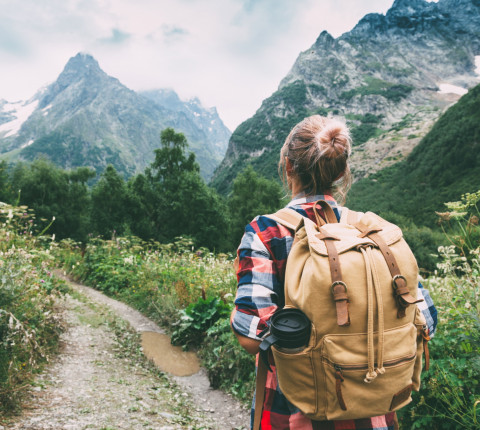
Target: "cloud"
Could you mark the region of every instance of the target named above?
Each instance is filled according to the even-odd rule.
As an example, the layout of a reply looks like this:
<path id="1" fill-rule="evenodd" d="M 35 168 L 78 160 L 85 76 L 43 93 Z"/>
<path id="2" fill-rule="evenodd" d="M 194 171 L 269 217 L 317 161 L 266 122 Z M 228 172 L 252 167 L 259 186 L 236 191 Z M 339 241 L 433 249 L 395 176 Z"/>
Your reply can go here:
<path id="1" fill-rule="evenodd" d="M 6 52 L 4 53 L 12 54 L 16 56 L 21 56 L 28 55 L 30 51 L 28 44 L 24 39 L 21 33 L 20 34 L 12 24 L 12 23 L 7 20 L 2 20 L 0 24 L 0 50 Z"/>
<path id="2" fill-rule="evenodd" d="M 99 39 L 99 42 L 103 44 L 108 44 L 117 45 L 122 44 L 130 39 L 132 35 L 126 32 L 124 32 L 114 27 L 111 31 L 112 33 L 110 37 L 104 38 Z"/>
<path id="3" fill-rule="evenodd" d="M 2 17 L 0 23 L 0 63 L 2 67 L 2 78 L 0 82 L 0 97 L 10 100 L 27 99 L 44 83 L 56 79 L 67 61 L 79 51 L 91 52 L 106 72 L 134 90 L 171 87 L 183 97 L 198 96 L 205 105 L 217 107 L 222 118 L 232 130 L 241 122 L 252 115 L 264 99 L 274 92 L 282 78 L 288 73 L 299 53 L 312 45 L 322 30 L 327 30 L 335 37 L 351 29 L 362 16 L 369 12 L 384 12 L 394 0 L 121 0 L 2 0 Z"/>
<path id="4" fill-rule="evenodd" d="M 180 36 L 184 36 L 190 33 L 186 30 L 180 27 L 163 24 L 162 27 L 163 33 L 166 38 L 175 38 Z"/>

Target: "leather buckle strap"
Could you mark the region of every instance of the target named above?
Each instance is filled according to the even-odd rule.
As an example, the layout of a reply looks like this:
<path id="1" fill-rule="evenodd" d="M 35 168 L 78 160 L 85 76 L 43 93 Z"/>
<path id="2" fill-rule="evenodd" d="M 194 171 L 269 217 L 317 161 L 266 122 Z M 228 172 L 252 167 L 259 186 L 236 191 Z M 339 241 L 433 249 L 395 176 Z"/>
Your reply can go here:
<path id="1" fill-rule="evenodd" d="M 405 315 L 405 311 L 408 306 L 420 302 L 424 300 L 420 299 L 416 299 L 411 295 L 407 285 L 407 282 L 405 277 L 399 274 L 398 274 L 393 277 L 392 282 L 392 286 L 395 294 L 395 298 L 397 305 L 397 317 L 402 319 Z"/>
<path id="2" fill-rule="evenodd" d="M 346 326 L 350 325 L 349 311 L 348 306 L 349 301 L 347 293 L 347 288 L 346 284 L 342 281 L 337 280 L 331 284 L 331 290 L 334 302 L 335 302 L 337 317 L 337 324 L 340 326 Z"/>
<path id="3" fill-rule="evenodd" d="M 344 300 L 348 300 L 347 293 L 347 285 L 342 281 L 336 281 L 332 283 L 331 288 L 332 295 L 334 296 L 334 301 Z M 341 288 L 336 288 L 339 287 L 343 287 L 343 289 Z"/>
<path id="4" fill-rule="evenodd" d="M 426 328 L 422 332 L 423 344 L 425 359 L 425 371 L 428 371 L 430 366 L 430 358 L 428 345 L 428 341 L 431 339 Z"/>
<path id="5" fill-rule="evenodd" d="M 320 236 L 325 244 L 327 251 L 332 282 L 331 291 L 336 305 L 337 323 L 340 326 L 346 326 L 350 325 L 350 321 L 348 305 L 347 287 L 343 280 L 338 252 L 335 245 L 336 238 L 326 232 L 321 227 L 319 228 Z"/>
<path id="6" fill-rule="evenodd" d="M 388 245 L 379 233 L 375 232 L 368 228 L 362 223 L 358 223 L 354 226 L 364 234 L 368 232 L 367 236 L 378 246 L 386 262 L 392 277 L 392 286 L 394 290 L 395 298 L 397 305 L 397 318 L 403 318 L 406 314 L 405 310 L 409 305 L 423 301 L 423 299 L 416 299 L 411 295 L 407 285 L 406 277 L 402 276 L 396 260 Z"/>

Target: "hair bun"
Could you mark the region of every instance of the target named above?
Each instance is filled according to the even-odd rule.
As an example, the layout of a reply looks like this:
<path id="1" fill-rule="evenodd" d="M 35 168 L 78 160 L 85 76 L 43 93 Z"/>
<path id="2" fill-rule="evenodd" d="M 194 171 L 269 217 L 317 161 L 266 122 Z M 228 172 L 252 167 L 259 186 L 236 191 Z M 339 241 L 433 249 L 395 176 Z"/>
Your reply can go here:
<path id="1" fill-rule="evenodd" d="M 319 146 L 323 148 L 323 153 L 331 157 L 346 153 L 349 157 L 351 148 L 349 132 L 345 124 L 337 120 L 331 119 L 317 135 Z"/>
<path id="2" fill-rule="evenodd" d="M 351 151 L 351 144 L 350 135 L 346 124 L 336 119 L 314 115 L 304 119 L 292 129 L 283 146 L 280 154 L 279 169 L 290 186 L 291 180 L 295 180 L 308 195 L 323 194 L 327 192 L 332 192 L 343 200 L 346 193 L 351 183 L 351 176 L 348 161 Z"/>

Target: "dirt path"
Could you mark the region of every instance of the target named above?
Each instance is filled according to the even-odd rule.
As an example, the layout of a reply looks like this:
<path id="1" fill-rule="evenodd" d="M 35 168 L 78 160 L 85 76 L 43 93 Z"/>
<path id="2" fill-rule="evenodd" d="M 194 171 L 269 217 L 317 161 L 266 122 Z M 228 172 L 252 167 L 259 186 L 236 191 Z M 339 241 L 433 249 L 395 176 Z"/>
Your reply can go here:
<path id="1" fill-rule="evenodd" d="M 139 336 L 127 326 L 123 319 L 138 333 L 144 331 L 162 333 L 162 329 L 135 310 L 90 288 L 71 282 L 74 293 L 66 297 L 64 305 L 65 318 L 69 327 L 62 336 L 60 353 L 46 371 L 38 377 L 22 417 L 4 428 L 13 430 L 62 429 L 78 430 L 83 429 L 110 430 L 123 429 L 238 429 L 247 428 L 249 412 L 229 396 L 217 390 L 211 390 L 204 370 L 188 377 L 176 377 L 162 373 L 142 357 Z"/>

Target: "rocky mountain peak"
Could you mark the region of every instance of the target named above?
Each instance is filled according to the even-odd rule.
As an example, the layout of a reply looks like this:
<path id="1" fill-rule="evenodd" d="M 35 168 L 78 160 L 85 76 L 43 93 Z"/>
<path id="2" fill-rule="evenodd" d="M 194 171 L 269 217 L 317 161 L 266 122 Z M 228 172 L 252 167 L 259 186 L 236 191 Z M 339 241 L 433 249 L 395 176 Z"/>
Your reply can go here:
<path id="1" fill-rule="evenodd" d="M 326 31 L 322 31 L 315 43 L 314 46 L 320 46 L 324 48 L 328 48 L 333 46 L 335 40 L 331 34 Z"/>
<path id="2" fill-rule="evenodd" d="M 76 92 L 72 87 L 80 86 L 84 88 L 83 96 L 89 99 L 94 98 L 102 88 L 108 85 L 108 82 L 121 86 L 118 80 L 107 75 L 100 67 L 97 61 L 91 55 L 81 52 L 70 59 L 57 79 L 46 91 L 40 102 L 40 108 L 46 107 L 58 96 L 63 93 L 69 88 L 72 93 L 71 96 L 74 96 Z"/>
<path id="3" fill-rule="evenodd" d="M 97 74 L 106 75 L 101 69 L 97 61 L 90 55 L 86 53 L 78 53 L 77 55 L 71 58 L 67 63 L 63 71 L 59 77 L 59 79 L 70 80 L 77 78 L 81 78 L 87 75 Z"/>
<path id="4" fill-rule="evenodd" d="M 424 0 L 395 0 L 392 6 L 389 11 L 391 13 L 400 12 L 411 14 L 418 10 L 428 6 L 428 2 Z"/>

